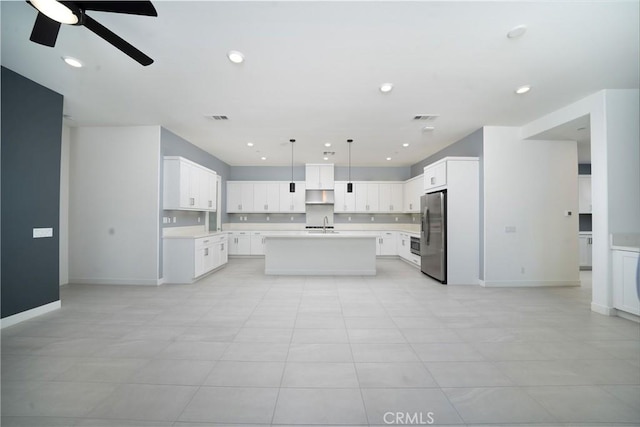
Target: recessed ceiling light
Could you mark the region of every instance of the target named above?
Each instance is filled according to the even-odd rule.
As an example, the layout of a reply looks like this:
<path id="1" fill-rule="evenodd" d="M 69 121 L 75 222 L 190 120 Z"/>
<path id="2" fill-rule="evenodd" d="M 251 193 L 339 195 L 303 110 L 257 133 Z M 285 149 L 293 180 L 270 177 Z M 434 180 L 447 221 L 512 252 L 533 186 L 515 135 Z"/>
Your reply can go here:
<path id="1" fill-rule="evenodd" d="M 403 143 L 402 146 L 406 148 L 407 147 L 409 146 L 409 143 Z"/>
<path id="2" fill-rule="evenodd" d="M 327 157 L 323 157 L 323 160 L 327 161 L 329 158 Z"/>
<path id="3" fill-rule="evenodd" d="M 393 84 L 391 83 L 384 83 L 380 86 L 379 90 L 384 93 L 386 93 L 390 92 L 393 88 Z"/>
<path id="4" fill-rule="evenodd" d="M 390 157 L 387 157 L 386 160 L 389 161 L 393 158 Z"/>
<path id="5" fill-rule="evenodd" d="M 421 130 L 426 131 L 432 131 L 436 128 L 432 126 L 426 126 Z"/>
<path id="6" fill-rule="evenodd" d="M 75 68 L 79 68 L 83 67 L 83 65 L 81 61 L 75 58 L 68 56 L 63 56 L 62 59 L 66 64 Z"/>
<path id="7" fill-rule="evenodd" d="M 528 28 L 524 25 L 520 25 L 513 28 L 507 33 L 507 37 L 511 39 L 517 38 L 520 37 L 526 33 L 527 29 Z"/>
<path id="8" fill-rule="evenodd" d="M 330 143 L 325 143 L 324 146 L 327 147 L 331 147 L 332 144 Z"/>
<path id="9" fill-rule="evenodd" d="M 531 90 L 531 86 L 527 85 L 525 85 L 516 89 L 515 92 L 517 94 L 524 94 L 530 91 Z"/>
<path id="10" fill-rule="evenodd" d="M 254 143 L 250 142 L 247 142 L 247 146 L 252 147 L 254 146 Z"/>
<path id="11" fill-rule="evenodd" d="M 261 160 L 266 160 L 267 158 L 263 156 L 262 158 L 261 156 Z"/>
<path id="12" fill-rule="evenodd" d="M 232 50 L 233 51 L 229 51 L 227 55 L 229 60 L 234 63 L 238 64 L 243 62 L 244 60 L 244 56 L 241 52 Z"/>

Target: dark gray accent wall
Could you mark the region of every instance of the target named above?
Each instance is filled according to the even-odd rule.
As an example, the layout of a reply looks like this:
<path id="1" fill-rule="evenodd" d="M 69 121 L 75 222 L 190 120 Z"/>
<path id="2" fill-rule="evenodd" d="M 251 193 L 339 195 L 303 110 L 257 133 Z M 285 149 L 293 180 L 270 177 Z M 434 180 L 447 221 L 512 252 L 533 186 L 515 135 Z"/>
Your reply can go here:
<path id="1" fill-rule="evenodd" d="M 423 173 L 424 167 L 445 157 L 452 156 L 477 157 L 481 157 L 483 150 L 483 129 L 481 128 L 458 141 L 448 146 L 434 154 L 411 166 L 411 177 L 417 176 Z"/>
<path id="2" fill-rule="evenodd" d="M 3 318 L 59 300 L 59 238 L 60 170 L 63 109 L 63 96 L 24 77 L 2 66 L 1 71 L 1 206 L 1 317 Z M 53 227 L 53 238 L 32 239 L 32 229 Z"/>
<path id="3" fill-rule="evenodd" d="M 227 223 L 226 202 L 226 183 L 230 178 L 230 166 L 224 162 L 186 140 L 166 129 L 162 127 L 161 132 L 161 156 L 181 156 L 210 169 L 215 171 L 221 178 L 221 205 L 217 208 L 221 210 L 221 219 L 222 223 Z M 163 176 L 161 172 L 160 182 L 163 182 Z"/>

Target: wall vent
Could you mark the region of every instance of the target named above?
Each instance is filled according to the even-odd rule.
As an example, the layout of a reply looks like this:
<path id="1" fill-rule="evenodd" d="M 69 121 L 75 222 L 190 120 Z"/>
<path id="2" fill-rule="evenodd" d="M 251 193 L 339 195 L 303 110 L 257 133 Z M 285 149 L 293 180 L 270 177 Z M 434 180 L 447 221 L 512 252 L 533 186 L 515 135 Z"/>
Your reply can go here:
<path id="1" fill-rule="evenodd" d="M 420 115 L 415 115 L 413 118 L 413 120 L 425 121 L 429 121 L 430 122 L 436 120 L 439 116 L 440 115 L 432 114 L 418 114 Z"/>
<path id="2" fill-rule="evenodd" d="M 229 119 L 228 116 L 224 115 L 213 115 L 209 116 L 206 116 L 214 120 L 227 120 Z"/>

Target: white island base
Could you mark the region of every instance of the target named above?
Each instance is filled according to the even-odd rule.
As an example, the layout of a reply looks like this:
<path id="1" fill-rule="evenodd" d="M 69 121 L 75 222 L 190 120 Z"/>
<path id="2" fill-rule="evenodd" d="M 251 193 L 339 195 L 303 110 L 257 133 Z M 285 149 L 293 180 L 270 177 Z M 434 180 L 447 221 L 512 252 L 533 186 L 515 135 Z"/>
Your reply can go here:
<path id="1" fill-rule="evenodd" d="M 376 236 L 358 236 L 326 233 L 322 234 L 296 235 L 266 236 L 265 251 L 265 274 L 270 275 L 376 275 Z"/>

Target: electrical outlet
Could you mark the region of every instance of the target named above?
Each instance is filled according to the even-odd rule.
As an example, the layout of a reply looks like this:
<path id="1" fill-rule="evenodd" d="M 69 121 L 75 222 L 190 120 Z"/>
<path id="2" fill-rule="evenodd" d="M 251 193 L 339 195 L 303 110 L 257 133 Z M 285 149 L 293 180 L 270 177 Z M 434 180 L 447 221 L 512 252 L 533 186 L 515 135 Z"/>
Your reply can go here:
<path id="1" fill-rule="evenodd" d="M 34 239 L 39 238 L 48 238 L 53 237 L 53 228 L 33 228 L 33 237 Z"/>
<path id="2" fill-rule="evenodd" d="M 373 223 L 374 219 L 374 216 L 371 216 L 371 220 Z"/>
<path id="3" fill-rule="evenodd" d="M 350 221 L 351 223 L 351 219 L 352 220 L 350 216 L 348 218 L 349 223 Z"/>
<path id="4" fill-rule="evenodd" d="M 266 221 L 270 221 L 270 217 L 268 216 L 266 216 Z"/>
<path id="5" fill-rule="evenodd" d="M 201 222 L 201 218 L 198 216 L 197 220 L 199 224 Z"/>
<path id="6" fill-rule="evenodd" d="M 171 222 L 176 223 L 177 222 L 177 218 L 175 217 L 173 217 L 173 221 Z"/>
<path id="7" fill-rule="evenodd" d="M 395 221 L 398 222 L 398 217 L 395 217 Z"/>
<path id="8" fill-rule="evenodd" d="M 291 221 L 294 221 L 294 217 L 292 215 L 290 218 Z"/>

